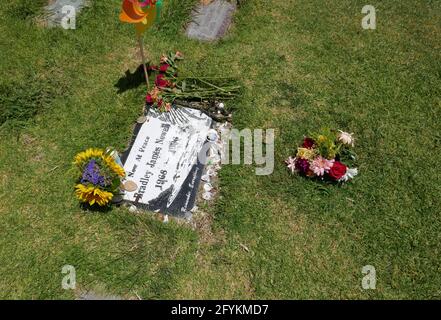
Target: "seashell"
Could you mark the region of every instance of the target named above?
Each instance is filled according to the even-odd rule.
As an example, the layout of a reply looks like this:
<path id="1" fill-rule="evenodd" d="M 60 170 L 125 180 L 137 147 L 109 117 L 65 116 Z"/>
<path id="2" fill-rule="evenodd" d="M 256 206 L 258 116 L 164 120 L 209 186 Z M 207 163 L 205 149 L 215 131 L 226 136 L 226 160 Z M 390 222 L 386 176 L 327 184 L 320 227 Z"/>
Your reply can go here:
<path id="1" fill-rule="evenodd" d="M 145 123 L 147 121 L 147 117 L 145 116 L 140 116 L 137 120 L 136 122 L 139 124 Z"/>
<path id="2" fill-rule="evenodd" d="M 210 129 L 207 135 L 207 140 L 210 142 L 214 142 L 218 140 L 219 136 L 216 130 L 212 129 Z"/>
<path id="3" fill-rule="evenodd" d="M 137 190 L 138 188 L 137 184 L 133 181 L 129 180 L 130 181 L 126 181 L 123 185 L 124 190 L 128 191 L 129 192 L 133 192 Z"/>
<path id="4" fill-rule="evenodd" d="M 205 192 L 204 194 L 203 192 L 202 198 L 207 201 L 208 201 L 212 200 L 213 196 L 214 195 L 210 192 Z"/>

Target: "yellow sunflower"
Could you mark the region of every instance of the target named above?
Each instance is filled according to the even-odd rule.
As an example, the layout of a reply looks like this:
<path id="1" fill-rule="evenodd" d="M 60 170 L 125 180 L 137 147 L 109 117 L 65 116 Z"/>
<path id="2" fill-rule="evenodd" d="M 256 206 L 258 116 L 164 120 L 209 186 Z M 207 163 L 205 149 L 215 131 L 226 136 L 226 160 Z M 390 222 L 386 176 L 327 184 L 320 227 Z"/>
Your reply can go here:
<path id="1" fill-rule="evenodd" d="M 126 175 L 124 170 L 121 166 L 116 163 L 113 157 L 105 155 L 103 155 L 102 158 L 105 164 L 116 174 L 121 177 L 125 177 L 125 175 Z"/>
<path id="2" fill-rule="evenodd" d="M 93 158 L 101 158 L 106 166 L 112 171 L 116 174 L 121 177 L 125 177 L 125 172 L 123 168 L 115 162 L 114 158 L 106 153 L 104 150 L 100 149 L 92 148 L 87 149 L 87 150 L 76 155 L 74 162 L 74 164 L 80 167 L 91 160 Z"/>
<path id="3" fill-rule="evenodd" d="M 75 158 L 74 163 L 75 164 L 79 166 L 80 166 L 87 162 L 92 158 L 96 158 L 103 157 L 104 155 L 104 151 L 101 149 L 90 148 L 85 151 L 78 153 Z"/>
<path id="4" fill-rule="evenodd" d="M 105 191 L 93 186 L 86 186 L 82 184 L 78 184 L 75 188 L 75 192 L 77 197 L 81 202 L 86 203 L 92 206 L 96 203 L 100 206 L 104 206 L 108 204 L 113 198 L 113 194 L 109 192 Z"/>

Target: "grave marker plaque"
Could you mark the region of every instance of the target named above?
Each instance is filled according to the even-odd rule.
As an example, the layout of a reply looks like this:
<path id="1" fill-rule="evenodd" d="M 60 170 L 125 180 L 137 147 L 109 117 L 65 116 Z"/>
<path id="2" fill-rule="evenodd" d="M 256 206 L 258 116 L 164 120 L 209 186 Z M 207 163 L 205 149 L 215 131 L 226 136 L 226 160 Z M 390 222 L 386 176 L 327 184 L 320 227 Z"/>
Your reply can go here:
<path id="1" fill-rule="evenodd" d="M 194 205 L 204 165 L 198 161 L 198 156 L 206 142 L 207 136 L 212 123 L 212 119 L 200 111 L 188 108 L 178 108 L 166 113 L 161 113 L 155 110 L 150 110 L 147 121 L 136 125 L 133 141 L 128 151 L 122 155 L 122 161 L 127 175 L 126 180 L 136 182 L 137 188 L 134 192 L 125 192 L 124 199 L 140 208 L 155 211 L 180 217 L 185 217 L 185 213 L 191 210 Z"/>
<path id="2" fill-rule="evenodd" d="M 222 0 L 216 0 L 207 5 L 200 4 L 192 14 L 193 21 L 189 25 L 186 32 L 188 37 L 191 38 L 204 41 L 211 41 L 219 39 L 225 35 L 231 22 L 233 13 L 236 9 L 235 5 L 229 2 Z"/>
<path id="3" fill-rule="evenodd" d="M 86 4 L 86 0 L 54 0 L 49 2 L 51 3 L 45 7 L 46 13 L 47 11 L 46 18 L 47 24 L 49 27 L 60 26 L 62 20 L 66 15 L 66 13 L 63 13 L 63 7 L 67 6 L 71 6 L 75 8 L 77 14 Z"/>

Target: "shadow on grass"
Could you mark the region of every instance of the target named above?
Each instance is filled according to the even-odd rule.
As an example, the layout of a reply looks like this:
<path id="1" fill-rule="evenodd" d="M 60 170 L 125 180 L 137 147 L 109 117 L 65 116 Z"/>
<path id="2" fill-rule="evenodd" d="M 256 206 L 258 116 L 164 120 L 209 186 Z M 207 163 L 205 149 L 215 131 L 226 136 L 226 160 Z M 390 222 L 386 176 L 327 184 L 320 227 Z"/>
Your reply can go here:
<path id="1" fill-rule="evenodd" d="M 81 205 L 80 203 L 80 207 L 84 212 L 89 213 L 108 213 L 112 211 L 112 207 L 111 206 L 101 207 L 99 205 L 95 204 L 92 206 L 86 203 L 82 203 Z"/>
<path id="2" fill-rule="evenodd" d="M 126 71 L 124 76 L 120 78 L 114 87 L 118 88 L 117 94 L 121 94 L 129 90 L 134 89 L 145 83 L 145 78 L 144 73 L 143 66 L 141 63 L 136 70 L 132 73 L 128 70 Z M 149 75 L 150 77 L 151 73 L 149 70 Z M 147 64 L 147 68 L 149 67 Z"/>

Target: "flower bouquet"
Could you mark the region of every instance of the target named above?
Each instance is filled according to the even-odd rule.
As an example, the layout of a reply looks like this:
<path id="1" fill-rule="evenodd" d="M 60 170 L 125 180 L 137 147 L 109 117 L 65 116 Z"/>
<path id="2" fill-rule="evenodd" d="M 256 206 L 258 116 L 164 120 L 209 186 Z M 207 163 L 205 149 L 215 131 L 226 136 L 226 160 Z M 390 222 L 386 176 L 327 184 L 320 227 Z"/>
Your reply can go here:
<path id="1" fill-rule="evenodd" d="M 80 202 L 92 206 L 96 205 L 100 207 L 108 206 L 115 194 L 120 190 L 121 179 L 125 177 L 125 172 L 121 165 L 117 163 L 112 151 L 105 151 L 101 149 L 95 149 L 91 148 L 76 155 L 74 163 L 79 175 L 75 189 L 75 193 Z"/>
<path id="2" fill-rule="evenodd" d="M 296 172 L 301 175 L 311 178 L 316 178 L 336 182 L 345 182 L 355 177 L 358 173 L 358 168 L 348 168 L 355 163 L 356 156 L 352 149 L 354 145 L 354 140 L 353 135 L 340 130 L 336 132 L 326 129 L 321 132 L 305 137 L 302 145 L 297 148 L 297 152 L 295 157 L 290 157 L 285 161 L 292 174 Z"/>
<path id="3" fill-rule="evenodd" d="M 159 66 L 150 66 L 149 71 L 155 73 L 155 87 L 146 95 L 146 105 L 157 108 L 163 112 L 170 111 L 172 106 L 176 100 L 191 101 L 203 101 L 213 99 L 220 99 L 225 100 L 234 98 L 240 90 L 240 86 L 236 85 L 234 80 L 230 78 L 210 77 L 179 77 L 179 71 L 178 62 L 183 59 L 182 53 L 178 52 L 174 54 L 170 53 L 161 57 Z"/>

